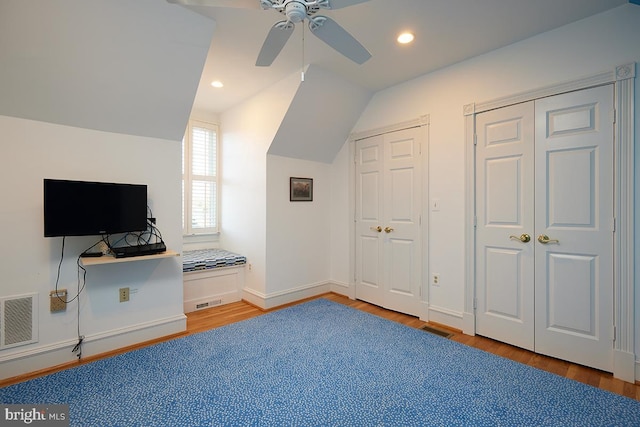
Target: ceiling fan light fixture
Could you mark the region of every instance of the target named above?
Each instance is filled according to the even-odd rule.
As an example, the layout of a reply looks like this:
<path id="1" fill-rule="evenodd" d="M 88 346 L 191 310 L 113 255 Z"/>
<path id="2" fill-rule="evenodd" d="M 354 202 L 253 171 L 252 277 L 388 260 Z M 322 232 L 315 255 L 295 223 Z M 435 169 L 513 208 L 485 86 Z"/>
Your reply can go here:
<path id="1" fill-rule="evenodd" d="M 407 44 L 412 42 L 415 38 L 414 34 L 410 32 L 404 32 L 400 34 L 399 34 L 397 38 L 397 42 L 401 44 Z"/>

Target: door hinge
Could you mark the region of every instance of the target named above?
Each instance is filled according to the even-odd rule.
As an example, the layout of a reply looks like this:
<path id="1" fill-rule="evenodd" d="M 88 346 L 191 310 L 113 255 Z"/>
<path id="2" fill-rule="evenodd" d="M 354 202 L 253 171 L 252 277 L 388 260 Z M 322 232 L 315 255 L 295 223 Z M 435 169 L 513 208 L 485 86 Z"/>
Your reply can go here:
<path id="1" fill-rule="evenodd" d="M 477 145 L 477 135 L 478 134 L 474 133 L 473 138 L 473 142 L 474 146 Z"/>
<path id="2" fill-rule="evenodd" d="M 477 228 L 477 216 L 474 216 L 473 220 L 473 224 L 474 228 Z"/>
<path id="3" fill-rule="evenodd" d="M 477 298 L 474 298 L 473 301 L 473 309 L 476 310 L 477 308 Z"/>
<path id="4" fill-rule="evenodd" d="M 617 110 L 615 109 L 613 109 L 611 114 L 612 116 L 612 123 L 614 123 L 615 124 L 617 120 Z"/>
<path id="5" fill-rule="evenodd" d="M 612 231 L 613 232 L 615 233 L 617 228 L 617 221 L 615 217 L 613 218 Z"/>
<path id="6" fill-rule="evenodd" d="M 613 325 L 612 330 L 613 342 L 615 342 L 617 338 L 617 330 L 615 325 Z"/>

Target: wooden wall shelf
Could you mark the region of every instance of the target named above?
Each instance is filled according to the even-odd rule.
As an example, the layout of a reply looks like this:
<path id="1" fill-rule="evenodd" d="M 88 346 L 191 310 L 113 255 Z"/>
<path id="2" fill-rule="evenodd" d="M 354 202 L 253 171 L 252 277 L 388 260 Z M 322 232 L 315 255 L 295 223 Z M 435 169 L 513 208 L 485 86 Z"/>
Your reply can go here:
<path id="1" fill-rule="evenodd" d="M 128 262 L 133 262 L 166 258 L 175 257 L 181 255 L 177 252 L 168 250 L 158 254 L 138 256 L 133 257 L 117 258 L 111 255 L 104 255 L 100 257 L 85 257 L 80 259 L 81 265 L 85 266 L 89 266 L 109 264 L 114 264 Z"/>

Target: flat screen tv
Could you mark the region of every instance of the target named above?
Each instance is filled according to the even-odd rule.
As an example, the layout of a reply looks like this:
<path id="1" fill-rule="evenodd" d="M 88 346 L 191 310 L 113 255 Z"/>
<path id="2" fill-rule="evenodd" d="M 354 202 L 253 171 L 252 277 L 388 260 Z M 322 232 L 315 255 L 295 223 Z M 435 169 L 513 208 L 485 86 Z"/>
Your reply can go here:
<path id="1" fill-rule="evenodd" d="M 147 227 L 147 185 L 79 181 L 48 179 L 44 179 L 44 237 L 98 235 L 128 232 L 144 231 Z"/>

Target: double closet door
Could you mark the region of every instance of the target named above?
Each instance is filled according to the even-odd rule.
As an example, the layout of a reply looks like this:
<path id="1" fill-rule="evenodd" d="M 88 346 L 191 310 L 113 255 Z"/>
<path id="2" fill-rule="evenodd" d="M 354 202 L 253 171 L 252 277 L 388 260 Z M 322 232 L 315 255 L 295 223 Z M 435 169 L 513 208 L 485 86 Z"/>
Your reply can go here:
<path id="1" fill-rule="evenodd" d="M 356 205 L 355 210 L 355 264 L 356 298 L 393 310 L 417 316 L 421 315 L 421 299 L 420 295 L 422 260 L 421 217 L 422 160 L 421 151 L 423 129 L 416 127 L 373 136 L 356 141 L 355 154 Z"/>
<path id="2" fill-rule="evenodd" d="M 608 85 L 541 99 L 478 114 L 476 121 L 476 333 L 543 354 L 608 371 L 613 368 L 613 238 L 614 228 L 613 85 Z"/>

